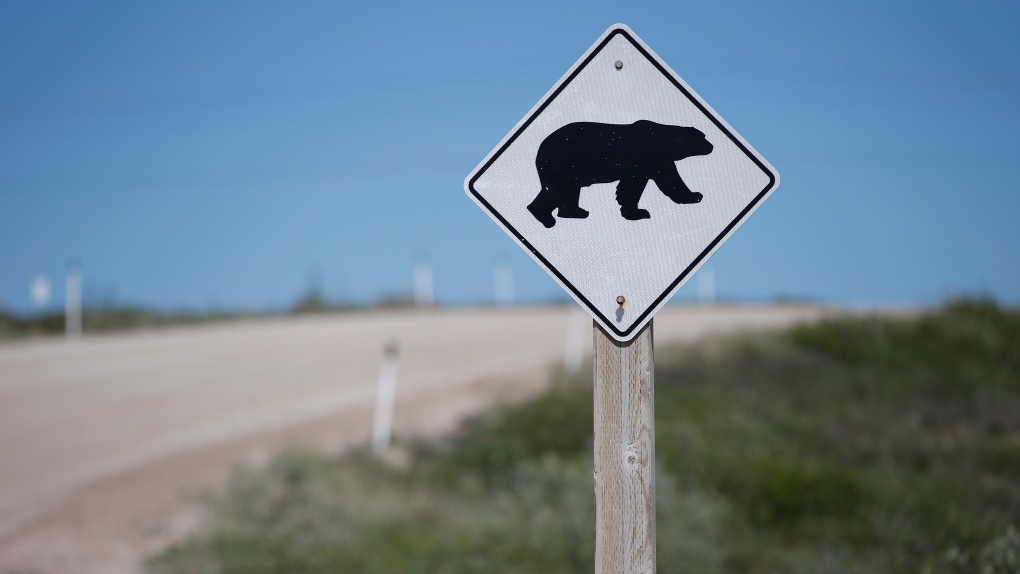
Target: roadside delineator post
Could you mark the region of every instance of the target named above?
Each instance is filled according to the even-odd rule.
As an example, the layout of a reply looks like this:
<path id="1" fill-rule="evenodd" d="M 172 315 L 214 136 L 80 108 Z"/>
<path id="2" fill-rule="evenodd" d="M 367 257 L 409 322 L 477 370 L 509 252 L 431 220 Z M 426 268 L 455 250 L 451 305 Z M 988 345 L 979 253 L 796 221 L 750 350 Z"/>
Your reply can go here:
<path id="1" fill-rule="evenodd" d="M 698 302 L 703 305 L 711 305 L 715 303 L 716 299 L 716 293 L 714 267 L 709 266 L 703 266 L 698 273 Z"/>
<path id="2" fill-rule="evenodd" d="M 585 333 L 588 328 L 589 319 L 583 310 L 579 307 L 572 305 L 569 313 L 564 358 L 564 369 L 567 374 L 574 375 L 580 371 L 584 355 Z"/>
<path id="3" fill-rule="evenodd" d="M 383 454 L 389 447 L 392 435 L 395 404 L 395 397 L 399 364 L 399 347 L 396 341 L 390 341 L 385 344 L 378 385 L 371 437 L 371 446 L 376 453 Z"/>
<path id="4" fill-rule="evenodd" d="M 65 333 L 68 338 L 75 339 L 81 336 L 82 330 L 82 275 L 80 266 L 77 262 L 72 260 L 66 267 L 65 282 Z"/>
<path id="5" fill-rule="evenodd" d="M 414 263 L 413 272 L 413 293 L 414 305 L 417 307 L 432 307 L 435 303 L 435 295 L 434 290 L 432 265 L 429 259 L 423 257 Z"/>
<path id="6" fill-rule="evenodd" d="M 494 301 L 497 306 L 506 307 L 514 306 L 515 298 L 512 267 L 508 259 L 500 258 L 495 261 L 493 272 L 494 278 Z"/>

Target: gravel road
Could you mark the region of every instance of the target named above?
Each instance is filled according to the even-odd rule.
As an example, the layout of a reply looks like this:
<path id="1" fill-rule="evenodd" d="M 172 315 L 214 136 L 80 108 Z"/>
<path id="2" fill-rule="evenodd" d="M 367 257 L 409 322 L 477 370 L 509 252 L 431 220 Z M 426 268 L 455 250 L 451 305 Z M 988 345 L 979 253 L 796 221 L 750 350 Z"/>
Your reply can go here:
<path id="1" fill-rule="evenodd" d="M 538 390 L 545 384 L 549 367 L 562 359 L 572 315 L 567 307 L 372 312 L 302 317 L 285 317 L 84 337 L 76 341 L 53 339 L 0 344 L 0 572 L 126 573 L 138 571 L 138 558 L 191 527 L 197 518 L 186 493 L 221 482 L 232 465 L 260 460 L 282 445 L 301 442 L 335 450 L 367 438 L 382 349 L 387 340 L 399 341 L 401 351 L 396 430 L 403 433 L 431 433 L 452 427 L 464 416 L 498 400 L 509 400 Z M 709 333 L 782 326 L 818 318 L 828 312 L 816 306 L 669 306 L 655 320 L 656 344 L 695 339 Z"/>

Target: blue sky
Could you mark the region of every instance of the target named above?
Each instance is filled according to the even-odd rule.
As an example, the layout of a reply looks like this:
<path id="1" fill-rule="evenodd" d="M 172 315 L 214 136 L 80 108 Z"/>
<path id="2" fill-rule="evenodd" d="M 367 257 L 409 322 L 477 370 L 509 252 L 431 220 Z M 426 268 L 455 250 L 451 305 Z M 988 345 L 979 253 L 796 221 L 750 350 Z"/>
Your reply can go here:
<path id="1" fill-rule="evenodd" d="M 804 296 L 846 303 L 932 303 L 954 294 L 983 293 L 1020 303 L 1020 143 L 1020 41 L 1018 4 L 946 2 L 380 3 L 353 5 L 336 2 L 7 3 L 0 8 L 0 307 L 29 311 L 29 281 L 43 273 L 61 290 L 63 269 L 72 256 L 82 263 L 87 297 L 168 308 L 283 307 L 304 290 L 309 269 L 317 269 L 327 296 L 365 302 L 410 289 L 414 259 L 431 258 L 439 300 L 456 304 L 492 300 L 494 260 L 509 257 L 519 298 L 535 300 L 558 296 L 560 288 L 463 194 L 462 179 L 611 23 L 626 22 L 782 174 L 782 186 L 711 261 L 720 296 L 754 299 Z"/>

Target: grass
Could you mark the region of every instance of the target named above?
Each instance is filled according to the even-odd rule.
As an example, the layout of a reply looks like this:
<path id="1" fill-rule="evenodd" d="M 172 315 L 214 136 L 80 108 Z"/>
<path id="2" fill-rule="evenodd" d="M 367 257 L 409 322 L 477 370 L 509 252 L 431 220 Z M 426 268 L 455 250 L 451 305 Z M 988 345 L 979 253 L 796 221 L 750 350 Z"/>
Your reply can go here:
<path id="1" fill-rule="evenodd" d="M 82 328 L 85 333 L 99 333 L 124 330 L 141 329 L 232 320 L 252 315 L 248 314 L 225 312 L 166 312 L 132 307 L 84 308 L 82 315 Z M 63 335 L 65 331 L 65 317 L 63 313 L 50 313 L 32 316 L 19 316 L 0 309 L 0 340 Z"/>
<path id="2" fill-rule="evenodd" d="M 691 346 L 658 349 L 656 370 L 658 494 L 658 572 L 716 573 L 892 573 L 1017 574 L 1020 567 L 1020 313 L 986 300 L 961 300 L 917 319 L 843 318 L 772 334 L 712 340 Z M 146 566 L 152 573 L 359 573 L 593 572 L 592 466 L 592 398 L 589 372 L 573 380 L 560 376 L 551 391 L 522 404 L 494 408 L 443 439 L 407 444 L 412 460 L 405 468 L 383 464 L 360 450 L 338 458 L 296 449 L 282 452 L 267 467 L 239 469 L 224 490 L 208 496 L 209 521 L 198 533 L 153 557 Z"/>

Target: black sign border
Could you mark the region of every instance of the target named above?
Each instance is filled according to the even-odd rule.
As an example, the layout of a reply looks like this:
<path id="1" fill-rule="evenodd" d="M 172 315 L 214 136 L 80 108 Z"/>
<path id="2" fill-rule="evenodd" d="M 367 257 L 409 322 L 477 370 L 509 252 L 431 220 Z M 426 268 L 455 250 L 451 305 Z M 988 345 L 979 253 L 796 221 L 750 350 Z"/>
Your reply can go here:
<path id="1" fill-rule="evenodd" d="M 618 337 L 629 340 L 646 318 L 685 279 L 764 198 L 776 186 L 776 175 L 769 169 L 712 113 L 696 98 L 654 57 L 624 29 L 618 28 L 612 31 L 581 63 L 527 118 L 521 125 L 475 174 L 468 182 L 468 188 L 473 197 L 526 247 L 566 287 Z M 737 216 L 654 301 L 632 324 L 625 332 L 618 329 L 519 232 L 474 188 L 475 183 L 566 87 L 604 48 L 617 35 L 623 36 L 711 121 L 768 176 L 769 182 Z"/>

